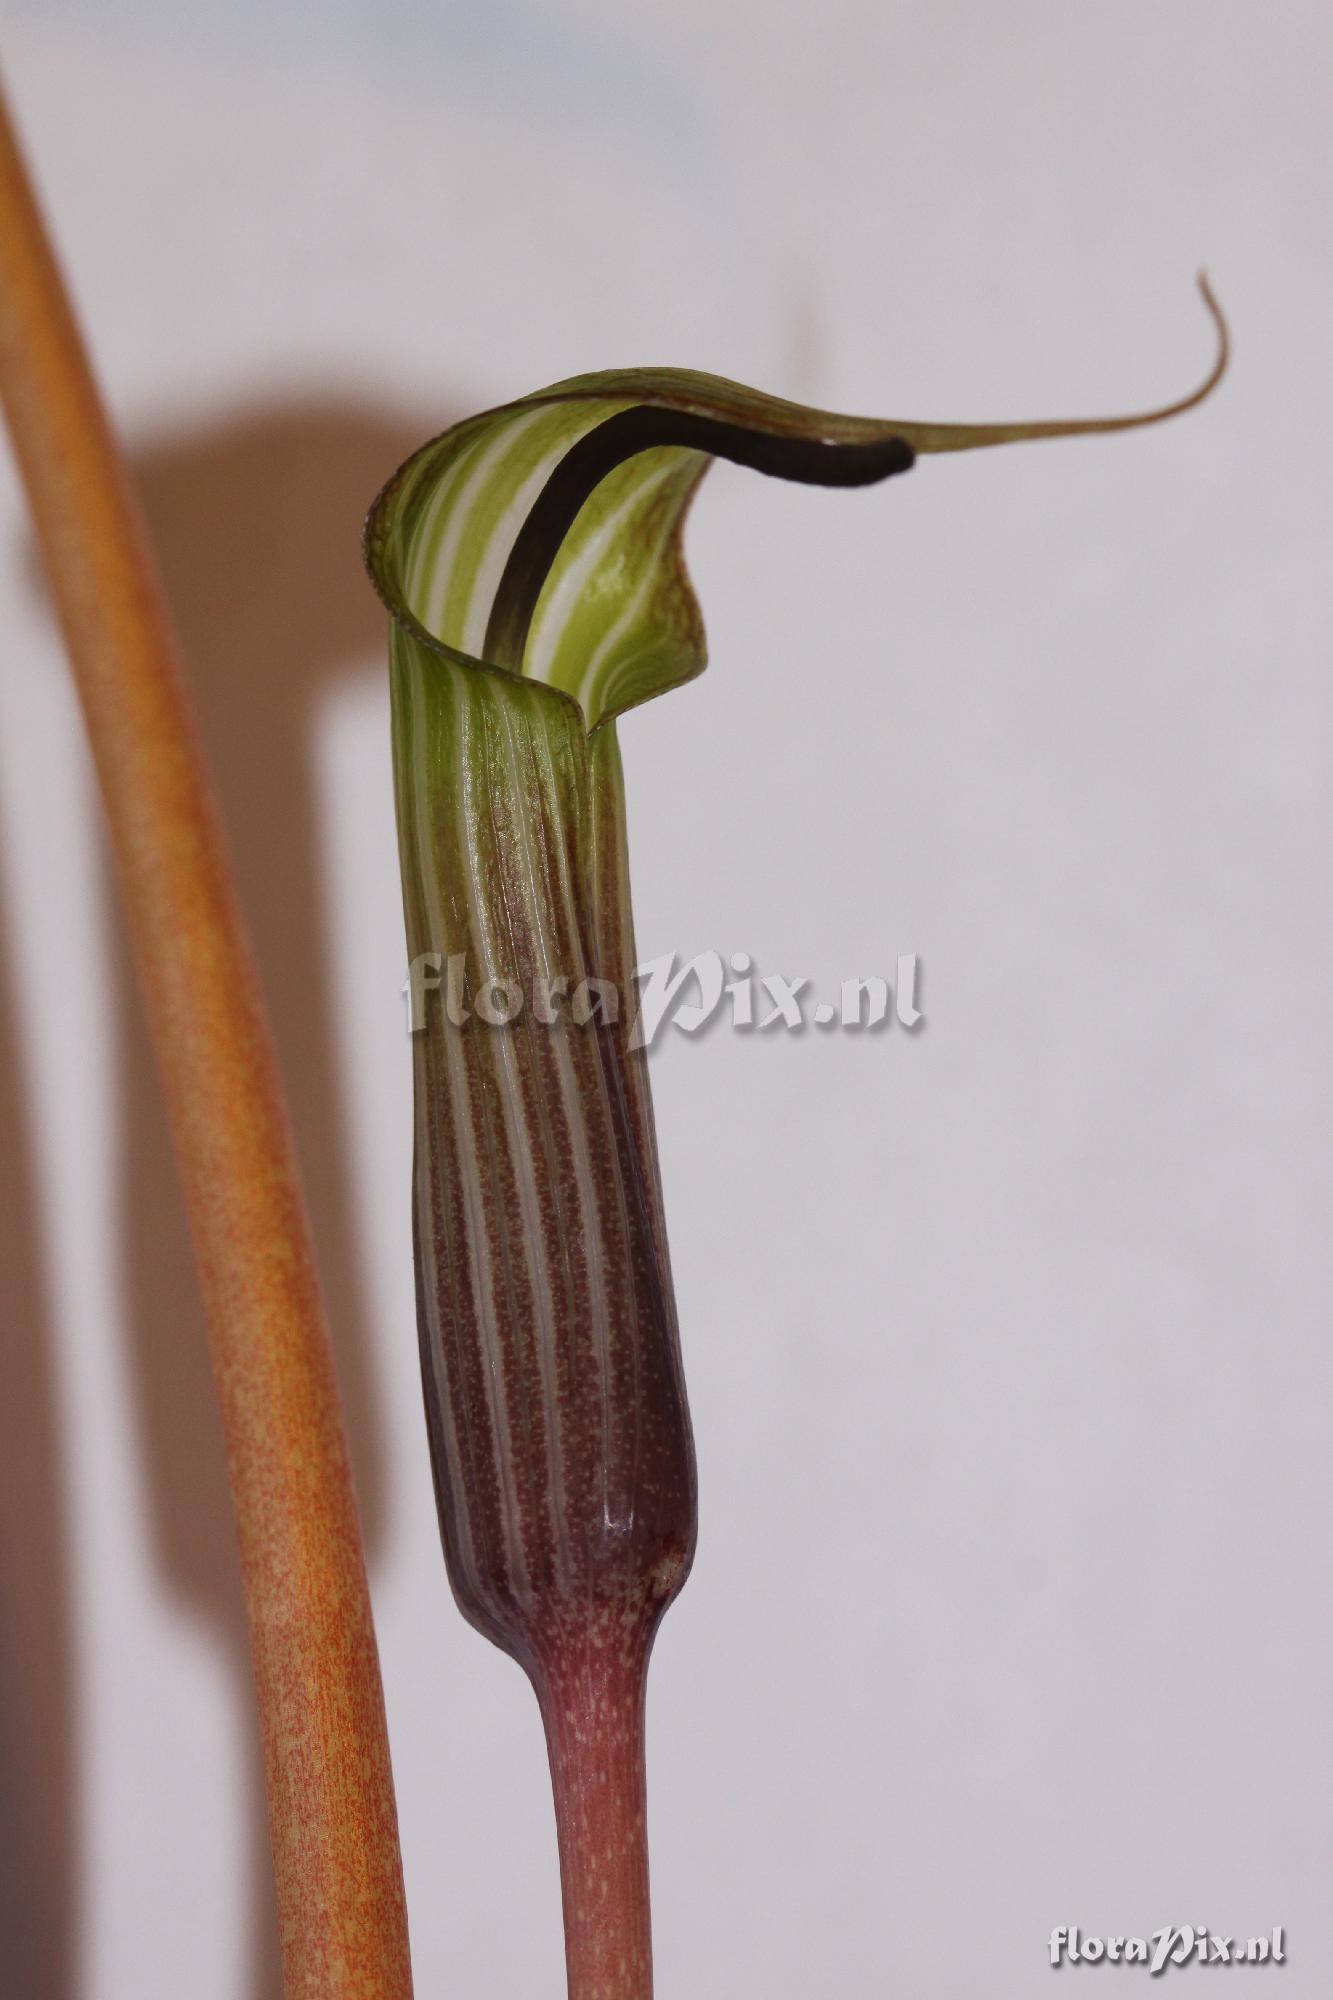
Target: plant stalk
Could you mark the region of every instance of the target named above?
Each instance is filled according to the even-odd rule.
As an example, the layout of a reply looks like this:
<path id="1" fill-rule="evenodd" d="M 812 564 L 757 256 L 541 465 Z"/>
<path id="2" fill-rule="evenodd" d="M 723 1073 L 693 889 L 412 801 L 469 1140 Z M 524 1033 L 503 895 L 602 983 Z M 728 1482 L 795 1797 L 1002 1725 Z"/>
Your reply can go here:
<path id="1" fill-rule="evenodd" d="M 611 1644 L 586 1643 L 540 1678 L 538 1689 L 549 1753 L 559 1851 L 569 2000 L 651 2000 L 653 1990 L 646 1803 L 645 1724 L 646 1656 L 637 1646 L 628 1659 Z"/>
<path id="2" fill-rule="evenodd" d="M 360 1532 L 331 1356 L 287 1118 L 251 956 L 160 587 L 122 457 L 107 419 L 5 107 L 0 100 L 0 394 L 62 624 L 98 773 L 186 1198 L 206 1313 L 246 1589 L 288 1998 L 407 2000 L 411 1987 L 405 1907 L 383 1699 Z"/>

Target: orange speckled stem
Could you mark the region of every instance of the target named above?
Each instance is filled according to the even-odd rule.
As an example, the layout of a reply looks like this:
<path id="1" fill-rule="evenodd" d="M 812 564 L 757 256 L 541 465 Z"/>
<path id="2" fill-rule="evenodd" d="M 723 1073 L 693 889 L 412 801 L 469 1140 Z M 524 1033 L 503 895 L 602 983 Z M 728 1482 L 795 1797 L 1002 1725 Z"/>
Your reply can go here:
<path id="1" fill-rule="evenodd" d="M 248 1601 L 288 2000 L 404 2000 L 411 1990 L 405 1907 L 381 1684 L 359 1527 L 332 1363 L 283 1101 L 250 954 L 166 613 L 145 535 L 7 116 L 0 103 L 0 393 L 56 598 L 99 774 L 187 1201 L 209 1328 Z"/>

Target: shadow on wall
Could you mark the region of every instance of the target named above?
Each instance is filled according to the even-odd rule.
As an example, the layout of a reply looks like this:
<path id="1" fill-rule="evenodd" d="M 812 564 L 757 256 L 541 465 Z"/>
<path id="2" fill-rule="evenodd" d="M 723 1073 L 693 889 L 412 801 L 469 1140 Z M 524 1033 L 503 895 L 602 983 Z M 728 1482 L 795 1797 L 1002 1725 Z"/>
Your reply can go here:
<path id="1" fill-rule="evenodd" d="M 369 1560 L 374 1563 L 384 1527 L 385 1481 L 372 1336 L 358 1249 L 330 992 L 331 969 L 318 829 L 314 737 L 319 703 L 337 677 L 385 670 L 385 615 L 364 577 L 359 555 L 361 519 L 380 484 L 412 449 L 448 421 L 440 412 L 420 424 L 375 407 L 315 398 L 263 405 L 143 444 L 133 462 L 179 635 L 252 936 L 296 1138 L 328 1313 Z M 181 1203 L 137 997 L 124 979 L 122 1189 L 125 1302 L 158 1555 L 170 1588 L 213 1624 L 232 1661 L 252 1770 L 253 2000 L 278 2000 L 281 1982 L 247 1638 L 217 1422 Z"/>
<path id="2" fill-rule="evenodd" d="M 79 1825 L 74 1781 L 75 1759 L 68 1565 L 48 1292 L 39 1243 L 32 1156 L 18 1047 L 5 969 L 0 961 L 0 1955 L 4 1990 L 36 2000 L 74 2000 L 77 1951 Z"/>
<path id="3" fill-rule="evenodd" d="M 164 575 L 259 964 L 300 1157 L 331 1328 L 369 1559 L 373 1565 L 385 1522 L 385 1479 L 372 1342 L 358 1249 L 329 994 L 329 955 L 317 817 L 314 729 L 322 695 L 340 676 L 384 670 L 385 618 L 358 560 L 361 519 L 380 484 L 412 449 L 451 420 L 440 410 L 421 420 L 359 401 L 314 396 L 261 404 L 144 442 L 132 462 Z M 0 991 L 0 1117 L 7 1188 L 0 1209 L 0 1696 L 0 1953 L 18 1991 L 37 2000 L 74 2000 L 77 1834 L 66 1564 L 50 1361 L 31 1181 L 23 1151 L 21 1073 Z M 202 1320 L 166 1127 L 138 1001 L 123 948 L 117 990 L 121 1106 L 118 1172 L 122 1298 L 154 1555 L 170 1594 L 213 1629 L 233 1668 L 239 1733 L 251 1768 L 251 2000 L 279 2000 L 281 1979 L 243 1601 Z"/>

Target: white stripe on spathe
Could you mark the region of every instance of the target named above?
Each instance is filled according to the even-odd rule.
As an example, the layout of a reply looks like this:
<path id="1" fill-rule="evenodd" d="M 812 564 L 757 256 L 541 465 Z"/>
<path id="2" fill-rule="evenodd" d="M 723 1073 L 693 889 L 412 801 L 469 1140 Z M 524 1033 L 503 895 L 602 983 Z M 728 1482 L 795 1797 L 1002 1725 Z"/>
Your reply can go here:
<path id="1" fill-rule="evenodd" d="M 476 568 L 466 603 L 458 617 L 459 649 L 477 658 L 481 655 L 488 624 L 506 562 L 534 503 L 564 455 L 618 406 L 591 405 L 582 411 L 570 410 L 566 415 L 570 427 L 514 492 L 495 523 Z M 492 481 L 499 484 L 506 468 L 496 467 Z"/>
<path id="2" fill-rule="evenodd" d="M 451 513 L 437 550 L 430 562 L 423 610 L 417 614 L 428 631 L 450 644 L 446 621 L 456 559 L 463 534 L 489 480 L 514 443 L 546 414 L 542 407 L 519 412 L 502 422 L 495 436 L 477 453 L 463 482 L 453 498 Z"/>
<path id="3" fill-rule="evenodd" d="M 564 1531 L 562 1442 L 556 1422 L 547 1422 L 558 1410 L 554 1372 L 557 1308 L 550 1268 L 548 1233 L 542 1228 L 539 1189 L 550 1177 L 543 1154 L 543 1131 L 531 1128 L 517 1071 L 515 1038 L 503 1033 L 497 1037 L 503 1086 L 504 1114 L 510 1145 L 510 1156 L 524 1221 L 521 1243 L 534 1303 L 534 1336 L 544 1391 L 542 1414 L 548 1469 L 548 1501 L 559 1538 L 557 1559 L 562 1582 L 568 1581 L 568 1549 Z M 507 703 L 501 702 L 499 719 L 514 811 L 524 822 L 517 846 L 525 874 L 520 891 L 527 933 L 536 939 L 545 975 L 554 977 L 553 954 L 542 923 L 541 904 L 533 867 L 534 850 L 540 843 L 540 829 L 530 826 L 529 793 L 519 768 L 512 717 Z M 561 1026 L 550 1029 L 561 1067 L 570 1061 Z M 558 1209 L 558 1183 L 550 1188 Z M 512 880 L 507 870 L 501 870 L 502 881 Z M 490 965 L 496 965 L 493 944 Z"/>
<path id="4" fill-rule="evenodd" d="M 457 1274 L 440 1270 L 433 1208 L 434 1174 L 420 1174 L 419 1243 L 428 1281 L 424 1287 L 430 1331 L 429 1353 L 438 1396 L 436 1407 L 445 1417 L 444 1445 L 453 1490 L 465 1493 L 464 1446 L 459 1434 L 459 1417 L 466 1423 L 466 1411 L 458 1408 L 448 1390 L 440 1298 L 456 1288 Z M 427 696 L 422 652 L 414 646 L 405 646 L 410 680 L 414 777 L 418 799 L 429 796 Z M 445 935 L 429 825 L 420 813 L 413 815 L 419 892 L 427 914 L 428 935 Z M 446 1049 L 444 1082 L 449 1101 L 448 1110 L 418 1084 L 415 1095 L 419 1117 L 424 1109 L 428 1120 L 447 1117 L 452 1127 L 452 1143 L 456 1154 L 466 1151 L 466 1097 L 462 1105 L 451 1049 Z M 456 1246 L 471 1266 L 473 1296 L 480 1310 L 482 1279 L 473 1205 L 464 1199 L 466 1245 Z M 460 1553 L 480 1586 L 480 1566 L 473 1541 L 470 1510 L 463 1506 L 456 1516 L 467 1547 Z M 421 1158 L 437 1164 L 448 1152 L 430 1141 L 433 1135 L 419 1132 L 417 1140 Z M 465 1162 L 464 1173 L 475 1178 L 475 1158 Z M 476 1443 L 469 1432 L 465 1455 L 473 1457 Z M 424 1047 L 417 1056 L 418 1064 L 427 1060 Z"/>
<path id="5" fill-rule="evenodd" d="M 590 725 L 599 720 L 602 703 L 597 700 L 597 680 L 608 658 L 629 633 L 645 608 L 658 581 L 657 564 L 677 525 L 677 518 L 669 518 L 654 544 L 638 585 L 629 596 L 593 651 L 574 690 Z M 651 486 L 644 486 L 643 493 L 651 491 Z"/>
<path id="6" fill-rule="evenodd" d="M 461 478 L 474 464 L 486 444 L 487 433 L 483 432 L 457 450 L 452 462 L 440 469 L 431 464 L 426 477 L 439 482 L 415 531 L 404 563 L 404 573 L 407 601 L 419 614 L 423 625 L 430 629 L 428 595 L 445 518 Z"/>
<path id="7" fill-rule="evenodd" d="M 551 682 L 560 646 L 570 620 L 578 610 L 582 593 L 610 544 L 642 501 L 678 468 L 669 463 L 646 478 L 590 535 L 538 603 L 524 658 L 524 672 L 532 679 Z"/>
<path id="8" fill-rule="evenodd" d="M 502 1274 L 495 1271 L 486 1252 L 487 1295 L 478 1299 L 477 1323 L 486 1360 L 483 1376 L 495 1448 L 496 1470 L 503 1501 L 511 1585 L 521 1598 L 530 1588 L 519 1523 L 520 1506 L 513 1452 L 513 1432 L 506 1403 L 503 1363 L 495 1305 L 496 1293 L 505 1289 L 510 1315 L 515 1303 Z M 478 873 L 478 853 L 468 834 L 482 805 L 475 797 L 473 774 L 476 757 L 470 753 L 469 737 L 475 720 L 464 677 L 470 671 L 450 661 L 448 674 L 456 692 L 457 727 L 454 796 L 457 808 L 456 853 L 462 864 L 458 871 L 465 889 L 472 933 L 476 938 L 482 968 L 495 965 L 494 944 Z M 493 1146 L 500 1136 L 489 1130 L 484 1136 L 473 1125 L 469 1109 L 463 1112 L 470 1148 L 463 1165 L 469 1203 L 482 1208 L 495 1176 L 480 1165 L 480 1155 L 486 1140 Z M 450 1047 L 451 1071 L 461 1071 L 466 1056 L 461 1037 L 445 1035 Z M 469 1104 L 470 1093 L 463 1091 L 463 1104 Z"/>
<path id="9" fill-rule="evenodd" d="M 487 1442 L 502 1502 L 510 1579 L 520 1592 L 527 1583 L 517 1525 L 517 1499 L 511 1458 L 504 1448 L 510 1434 L 501 1407 L 503 1394 L 496 1337 L 497 1276 L 491 1258 L 484 1221 L 485 1191 L 491 1177 L 483 1171 L 481 1136 L 474 1125 L 465 1070 L 465 1053 L 457 1036 L 444 1035 L 451 1147 L 457 1161 L 465 1220 L 472 1312 L 486 1359 L 484 1373 L 492 1438 L 488 1442 L 469 1429 L 468 1454 L 474 1457 L 479 1445 Z M 455 727 L 452 793 L 465 831 L 468 800 L 468 697 L 465 670 L 450 661 L 444 665 L 452 687 Z M 417 816 L 417 837 L 424 895 L 432 936 L 448 937 L 438 872 L 438 851 L 428 816 Z M 435 695 L 426 686 L 425 671 L 439 671 L 416 647 L 412 649 L 418 744 L 423 745 L 430 733 L 425 724 Z M 445 1330 L 439 1319 L 440 1288 L 449 1276 L 436 1270 L 427 1292 L 431 1312 L 432 1346 L 441 1347 Z M 470 909 L 475 917 L 476 897 L 471 865 L 461 870 Z M 417 768 L 422 799 L 431 795 L 426 771 Z M 454 1440 L 454 1475 L 459 1478 L 458 1441 Z M 434 1232 L 426 1239 L 434 1262 Z M 445 1397 L 443 1407 L 452 1408 L 452 1398 Z M 478 1566 L 478 1585 L 486 1587 Z M 471 853 L 464 837 L 462 852 Z M 453 1337 L 465 1337 L 459 1327 Z"/>

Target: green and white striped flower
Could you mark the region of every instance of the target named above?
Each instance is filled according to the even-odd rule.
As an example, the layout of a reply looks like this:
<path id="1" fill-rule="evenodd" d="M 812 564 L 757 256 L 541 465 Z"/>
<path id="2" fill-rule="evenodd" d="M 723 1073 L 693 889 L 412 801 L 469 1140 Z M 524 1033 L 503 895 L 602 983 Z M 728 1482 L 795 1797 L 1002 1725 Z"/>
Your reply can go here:
<path id="1" fill-rule="evenodd" d="M 572 1602 L 635 1602 L 649 1627 L 689 1566 L 694 1534 L 693 1470 L 645 1066 L 622 1022 L 581 1027 L 564 1008 L 524 1010 L 504 1029 L 478 1019 L 494 981 L 514 982 L 521 997 L 598 977 L 624 997 L 634 961 L 617 716 L 699 673 L 706 661 L 701 620 L 683 563 L 680 535 L 689 501 L 714 455 L 809 483 L 862 484 L 908 469 L 917 454 L 1134 425 L 1164 416 L 984 427 L 872 421 L 808 410 L 712 377 L 667 370 L 584 376 L 464 422 L 418 451 L 386 486 L 367 521 L 367 564 L 389 609 L 396 782 L 409 954 L 466 967 L 468 1019 L 453 1023 L 438 1005 L 415 1040 L 417 1126 L 415 1207 L 422 1359 L 444 1539 L 454 1586 L 467 1616 L 530 1665 L 549 1642 L 538 1631 Z"/>
<path id="2" fill-rule="evenodd" d="M 437 1496 L 450 1579 L 465 1615 L 528 1668 L 543 1704 L 556 1780 L 567 1916 L 605 1891 L 598 1783 L 641 1802 L 643 1672 L 660 1613 L 685 1578 L 695 1543 L 695 1478 L 644 1052 L 630 1046 L 630 1019 L 529 1002 L 598 978 L 626 997 L 635 963 L 617 716 L 693 677 L 705 666 L 702 624 L 684 567 L 680 535 L 691 497 L 714 455 L 807 483 L 862 484 L 908 469 L 917 455 L 1152 422 L 1163 415 L 989 428 L 869 421 L 805 409 L 712 377 L 666 370 L 584 376 L 464 422 L 419 450 L 384 488 L 367 521 L 367 565 L 390 614 L 395 775 L 409 958 L 441 972 L 415 1048 L 414 1213 L 421 1357 Z M 623 1926 L 597 1992 L 646 1992 L 647 1934 L 626 1941 Z M 603 1745 L 601 1777 L 587 1764 L 592 1741 Z"/>
<path id="3" fill-rule="evenodd" d="M 450 1574 L 466 1615 L 535 1670 L 556 1644 L 570 1607 L 595 1603 L 634 1623 L 645 1648 L 662 1606 L 684 1578 L 694 1541 L 694 1478 L 644 1056 L 628 1047 L 627 1022 L 542 1020 L 531 1005 L 500 1031 L 478 1016 L 497 981 L 525 996 L 600 978 L 612 995 L 627 996 L 634 959 L 616 716 L 703 668 L 703 630 L 680 554 L 682 519 L 709 458 L 720 453 L 796 478 L 858 483 L 907 468 L 914 454 L 895 427 L 819 416 L 704 377 L 645 373 L 580 380 L 461 425 L 410 459 L 375 505 L 367 532 L 370 568 L 391 610 L 395 758 L 409 954 L 467 966 L 467 998 L 432 1010 L 416 1039 L 417 1149 L 415 1205 L 422 1354 L 439 1501 Z"/>

